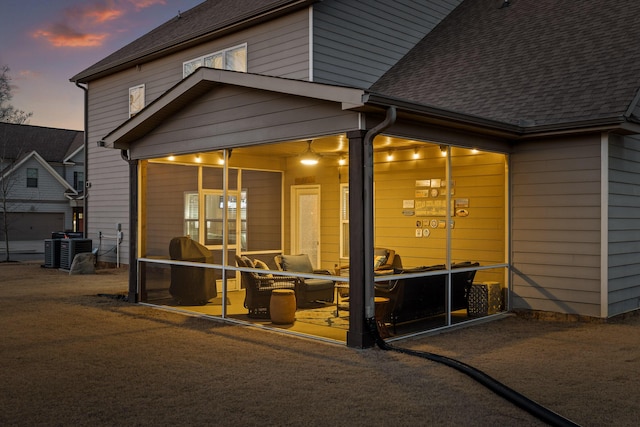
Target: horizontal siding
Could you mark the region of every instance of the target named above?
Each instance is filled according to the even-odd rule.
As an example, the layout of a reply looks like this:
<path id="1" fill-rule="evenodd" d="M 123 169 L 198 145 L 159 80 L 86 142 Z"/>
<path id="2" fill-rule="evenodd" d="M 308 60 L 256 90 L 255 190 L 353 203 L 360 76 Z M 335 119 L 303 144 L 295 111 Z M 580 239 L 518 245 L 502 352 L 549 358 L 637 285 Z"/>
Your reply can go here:
<path id="1" fill-rule="evenodd" d="M 640 138 L 634 137 L 612 137 L 609 148 L 609 234 L 608 249 L 609 315 L 612 316 L 640 308 L 640 150 Z"/>
<path id="2" fill-rule="evenodd" d="M 145 219 L 145 256 L 155 256 L 168 257 L 169 242 L 174 237 L 184 235 L 184 192 L 198 192 L 198 167 L 157 163 L 149 162 L 147 168 L 147 179 L 144 193 L 146 198 Z M 247 201 L 248 251 L 280 250 L 282 246 L 281 240 L 282 194 L 282 174 L 278 172 L 254 171 L 242 171 L 242 187 L 247 193 Z M 203 183 L 203 190 L 222 190 L 221 182 L 215 183 L 211 179 L 208 185 Z M 211 170 L 205 167 L 203 174 Z"/>
<path id="3" fill-rule="evenodd" d="M 128 263 L 128 249 L 129 175 L 127 163 L 122 160 L 119 151 L 97 148 L 97 142 L 128 119 L 128 88 L 145 83 L 145 101 L 147 105 L 178 83 L 182 78 L 182 66 L 183 62 L 211 52 L 244 43 L 248 46 L 248 72 L 307 80 L 309 76 L 308 37 L 308 10 L 303 10 L 173 54 L 89 83 L 89 123 L 88 130 L 89 152 L 89 170 L 87 180 L 92 183 L 87 215 L 88 237 L 96 239 L 99 231 L 109 234 L 117 222 L 123 224 L 124 240 L 121 246 L 121 259 Z M 114 256 L 110 253 L 104 256 L 104 261 L 115 261 Z"/>
<path id="4" fill-rule="evenodd" d="M 512 221 L 512 252 L 514 308 L 523 308 L 600 317 L 600 139 L 598 134 L 590 137 L 537 141 L 517 145 L 511 157 Z"/>
<path id="5" fill-rule="evenodd" d="M 172 238 L 184 235 L 184 192 L 198 192 L 198 168 L 185 166 L 164 164 L 148 163 L 147 169 L 146 198 L 146 215 L 144 221 L 146 228 L 146 251 L 142 256 L 158 256 L 169 257 L 169 243 Z"/>
<path id="6" fill-rule="evenodd" d="M 435 179 L 446 180 L 446 158 L 442 157 L 438 145 L 426 144 L 419 150 L 423 157 L 418 160 L 408 159 L 375 163 L 375 246 L 394 248 L 401 257 L 404 268 L 444 263 L 446 259 L 447 229 L 432 229 L 429 224 L 431 219 L 444 220 L 445 216 L 403 216 L 403 200 L 422 201 L 416 197 L 416 180 Z M 451 167 L 454 194 L 452 199 L 465 198 L 469 200 L 469 217 L 453 217 L 455 225 L 452 231 L 451 254 L 453 262 L 476 261 L 484 265 L 505 263 L 506 219 L 505 215 L 506 173 L 505 155 L 486 153 L 471 154 L 469 150 L 452 148 Z M 423 221 L 421 228 L 430 230 L 429 237 L 415 238 L 416 221 Z M 441 188 L 441 194 L 437 200 L 445 201 L 445 190 Z"/>
<path id="7" fill-rule="evenodd" d="M 65 187 L 46 170 L 41 163 L 32 158 L 21 165 L 21 167 L 12 173 L 7 180 L 8 186 L 7 199 L 20 199 L 30 203 L 37 203 L 41 201 L 63 201 L 68 203 L 68 201 L 64 196 Z M 38 183 L 36 188 L 27 187 L 26 179 L 27 177 L 27 169 L 31 168 L 38 170 Z"/>
<path id="8" fill-rule="evenodd" d="M 363 0 L 358 2 L 347 0 L 326 0 L 313 5 L 313 69 L 314 81 L 358 87 L 368 87 L 380 77 L 459 4 L 460 0 L 436 1 L 398 0 L 391 2 L 380 0 Z"/>
<path id="9" fill-rule="evenodd" d="M 159 126 L 136 143 L 130 151 L 135 158 L 145 158 L 210 150 L 221 148 L 293 139 L 304 139 L 324 133 L 338 133 L 357 128 L 358 124 L 358 114 L 341 110 L 340 106 L 334 103 L 250 89 L 219 86 L 173 116 L 171 121 Z"/>
<path id="10" fill-rule="evenodd" d="M 246 212 L 247 218 L 247 251 L 257 251 L 278 250 L 282 249 L 282 186 L 283 178 L 281 172 L 252 171 L 242 171 L 242 189 L 247 191 L 247 208 Z"/>
<path id="11" fill-rule="evenodd" d="M 328 166 L 332 163 L 328 159 L 324 159 L 315 167 L 301 165 L 298 158 L 294 157 L 287 159 L 284 177 L 284 224 L 284 253 L 291 253 L 291 186 L 299 184 L 298 180 L 302 179 L 308 184 L 320 186 L 321 211 L 320 216 L 320 254 L 321 264 L 316 268 L 334 271 L 336 265 L 341 265 L 339 248 L 340 210 L 340 180 L 346 181 L 348 174 L 345 168 L 340 173 L 339 168 Z"/>

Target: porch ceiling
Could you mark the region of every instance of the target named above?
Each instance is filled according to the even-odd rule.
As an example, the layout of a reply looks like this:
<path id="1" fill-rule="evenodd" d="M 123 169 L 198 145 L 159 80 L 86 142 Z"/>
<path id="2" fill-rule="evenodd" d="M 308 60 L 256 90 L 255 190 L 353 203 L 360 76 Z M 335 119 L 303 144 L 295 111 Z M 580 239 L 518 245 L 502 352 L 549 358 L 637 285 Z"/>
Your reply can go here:
<path id="1" fill-rule="evenodd" d="M 274 144 L 268 144 L 243 148 L 236 148 L 232 152 L 249 152 L 253 155 L 265 155 L 281 157 L 294 157 L 299 155 L 306 151 L 307 147 L 307 140 L 300 140 L 296 141 L 291 141 Z M 326 156 L 348 154 L 348 138 L 344 135 L 332 135 L 312 139 L 311 148 L 318 154 Z M 404 149 L 413 147 L 422 144 L 416 141 L 385 136 L 379 136 L 374 141 L 374 151 L 380 151 L 392 149 Z"/>

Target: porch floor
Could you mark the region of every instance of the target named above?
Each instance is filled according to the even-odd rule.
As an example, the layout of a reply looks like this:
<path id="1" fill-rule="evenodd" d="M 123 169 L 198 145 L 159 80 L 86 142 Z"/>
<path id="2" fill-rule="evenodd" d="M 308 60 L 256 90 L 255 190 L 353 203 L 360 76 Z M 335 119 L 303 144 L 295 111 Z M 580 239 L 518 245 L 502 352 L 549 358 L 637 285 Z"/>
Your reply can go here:
<path id="1" fill-rule="evenodd" d="M 252 318 L 248 316 L 247 309 L 243 306 L 245 291 L 241 290 L 227 291 L 226 314 L 227 318 L 236 320 L 272 329 L 289 331 L 299 334 L 323 338 L 341 343 L 346 343 L 347 331 L 349 327 L 349 314 L 347 305 L 341 304 L 336 317 L 336 303 L 316 303 L 309 307 L 296 309 L 296 319 L 293 324 L 281 325 L 272 323 L 270 319 Z M 149 292 L 146 303 L 169 307 L 179 310 L 217 317 L 222 317 L 222 293 L 205 305 L 179 305 L 174 301 L 166 290 L 159 291 Z M 443 314 L 426 319 L 397 325 L 394 332 L 392 325 L 387 324 L 388 329 L 394 337 L 435 329 L 446 325 L 446 318 Z M 458 323 L 470 319 L 467 315 L 466 310 L 460 310 L 452 313 L 452 323 Z"/>

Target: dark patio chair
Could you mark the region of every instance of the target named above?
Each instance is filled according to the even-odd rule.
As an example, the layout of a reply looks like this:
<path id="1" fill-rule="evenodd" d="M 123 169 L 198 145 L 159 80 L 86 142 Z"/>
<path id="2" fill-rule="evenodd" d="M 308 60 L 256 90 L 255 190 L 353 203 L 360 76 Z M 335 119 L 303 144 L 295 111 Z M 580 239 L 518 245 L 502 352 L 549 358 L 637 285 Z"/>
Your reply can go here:
<path id="1" fill-rule="evenodd" d="M 241 271 L 241 285 L 245 290 L 245 294 L 244 307 L 248 309 L 248 316 L 254 318 L 270 318 L 269 312 L 271 293 L 273 289 L 288 289 L 295 290 L 298 279 L 294 277 L 276 275 L 266 272 L 264 273 Z M 248 257 L 235 255 L 236 261 L 238 267 L 251 268 L 257 268 L 254 264 Z"/>
<path id="2" fill-rule="evenodd" d="M 304 307 L 315 301 L 334 302 L 334 281 L 330 279 L 310 278 L 300 278 L 297 284 L 296 295 L 298 307 Z M 281 271 L 286 271 L 311 274 L 317 274 L 330 275 L 330 271 L 324 270 L 314 269 L 307 254 L 301 254 L 299 255 L 277 255 L 274 259 L 276 264 Z"/>

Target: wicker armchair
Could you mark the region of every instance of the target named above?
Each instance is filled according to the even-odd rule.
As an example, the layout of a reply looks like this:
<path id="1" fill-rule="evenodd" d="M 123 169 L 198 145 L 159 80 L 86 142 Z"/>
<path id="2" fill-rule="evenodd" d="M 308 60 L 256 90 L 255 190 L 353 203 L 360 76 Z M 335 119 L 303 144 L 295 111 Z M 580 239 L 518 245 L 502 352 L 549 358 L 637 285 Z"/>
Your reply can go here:
<path id="1" fill-rule="evenodd" d="M 271 291 L 275 289 L 290 289 L 295 290 L 298 279 L 294 277 L 275 275 L 268 273 L 264 273 L 241 271 L 241 275 L 242 287 L 245 288 L 245 294 L 244 307 L 248 309 L 248 316 L 254 318 L 270 318 L 269 309 L 270 305 Z M 253 262 L 245 256 L 239 256 L 235 256 L 238 267 L 251 268 L 256 268 Z"/>

